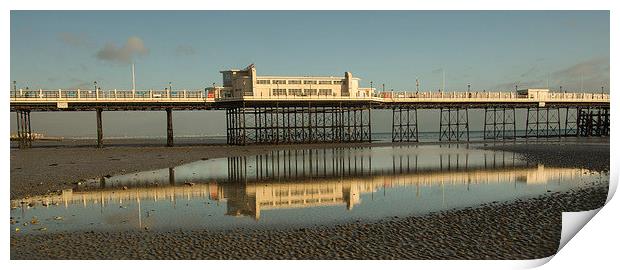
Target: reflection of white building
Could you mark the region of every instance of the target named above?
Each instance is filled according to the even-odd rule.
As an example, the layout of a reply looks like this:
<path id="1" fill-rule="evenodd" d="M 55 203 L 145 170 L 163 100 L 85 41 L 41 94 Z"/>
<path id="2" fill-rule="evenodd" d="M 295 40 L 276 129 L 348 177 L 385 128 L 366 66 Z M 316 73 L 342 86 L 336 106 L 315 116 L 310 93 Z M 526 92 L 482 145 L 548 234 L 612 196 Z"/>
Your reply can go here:
<path id="1" fill-rule="evenodd" d="M 214 93 L 214 97 L 218 98 L 225 97 L 240 97 L 244 96 L 265 97 L 292 96 L 313 96 L 338 97 L 342 96 L 351 97 L 365 97 L 373 95 L 374 89 L 368 88 L 361 88 L 359 85 L 360 78 L 354 78 L 350 72 L 345 72 L 344 77 L 332 76 L 258 76 L 254 65 L 253 64 L 242 70 L 234 69 L 221 71 L 223 78 L 223 86 L 208 89 Z"/>
<path id="2" fill-rule="evenodd" d="M 584 169 L 560 168 L 551 168 L 541 165 L 534 167 L 448 171 L 422 171 L 410 174 L 388 175 L 376 175 L 365 178 L 354 177 L 346 179 L 337 178 L 329 179 L 316 179 L 296 181 L 236 182 L 215 182 L 186 185 L 182 184 L 163 186 L 137 187 L 130 186 L 128 190 L 120 189 L 88 190 L 80 191 L 65 190 L 60 196 L 37 196 L 21 200 L 11 200 L 11 207 L 22 207 L 28 203 L 43 203 L 47 205 L 58 203 L 66 205 L 79 204 L 86 206 L 90 204 L 99 204 L 103 207 L 111 202 L 136 201 L 144 200 L 176 202 L 178 199 L 207 198 L 211 200 L 227 202 L 227 215 L 238 216 L 251 216 L 259 220 L 262 210 L 269 210 L 331 206 L 343 206 L 350 210 L 362 202 L 361 196 L 385 188 L 403 186 L 430 187 L 440 185 L 462 185 L 510 182 L 520 182 L 529 185 L 543 185 L 550 181 L 561 181 L 577 179 L 583 174 L 591 172 Z M 163 183 L 174 178 L 174 170 L 166 170 L 171 174 L 155 183 Z M 169 181 L 179 183 L 185 180 Z"/>

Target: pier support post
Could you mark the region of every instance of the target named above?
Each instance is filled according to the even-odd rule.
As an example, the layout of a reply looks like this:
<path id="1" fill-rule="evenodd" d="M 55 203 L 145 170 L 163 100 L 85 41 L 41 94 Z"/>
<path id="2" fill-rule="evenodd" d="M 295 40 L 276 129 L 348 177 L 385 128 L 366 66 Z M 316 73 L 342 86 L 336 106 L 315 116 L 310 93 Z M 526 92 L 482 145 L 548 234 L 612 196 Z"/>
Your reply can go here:
<path id="1" fill-rule="evenodd" d="M 610 134 L 610 108 L 605 108 L 601 110 L 603 111 L 602 115 L 603 119 L 602 120 L 602 128 L 603 128 L 602 132 L 602 136 L 609 136 Z"/>
<path id="2" fill-rule="evenodd" d="M 227 143 L 231 145 L 260 144 L 295 143 L 332 142 L 371 142 L 371 111 L 370 106 L 307 106 L 247 107 L 227 108 Z"/>
<path id="3" fill-rule="evenodd" d="M 167 120 L 167 145 L 168 147 L 172 147 L 174 145 L 173 138 L 173 125 L 172 112 L 172 108 L 166 108 Z"/>
<path id="4" fill-rule="evenodd" d="M 227 143 L 230 145 L 246 145 L 245 130 L 245 119 L 244 108 L 226 108 L 227 128 Z"/>
<path id="5" fill-rule="evenodd" d="M 592 135 L 592 124 L 590 114 L 590 108 L 580 108 L 578 112 L 578 135 L 576 136 L 584 137 L 588 137 Z"/>
<path id="6" fill-rule="evenodd" d="M 32 141 L 33 137 L 31 128 L 30 117 L 30 110 L 17 110 L 16 112 L 17 120 L 16 125 L 17 123 L 17 133 L 18 147 L 21 149 L 30 148 L 32 145 Z"/>
<path id="7" fill-rule="evenodd" d="M 405 107 L 396 107 L 392 109 L 392 142 L 418 142 L 419 140 L 418 134 L 417 115 L 417 108 Z"/>
<path id="8" fill-rule="evenodd" d="M 485 120 L 483 132 L 484 134 L 484 139 L 516 139 L 516 125 L 515 108 L 495 107 L 485 107 Z"/>
<path id="9" fill-rule="evenodd" d="M 97 132 L 97 146 L 98 148 L 102 148 L 103 146 L 103 138 L 102 119 L 102 109 L 97 107 L 96 112 Z"/>
<path id="10" fill-rule="evenodd" d="M 469 141 L 468 108 L 440 108 L 440 134 L 439 141 L 447 140 L 448 141 L 460 141 L 464 140 Z"/>
<path id="11" fill-rule="evenodd" d="M 581 108 L 578 112 L 578 119 L 577 123 L 578 129 L 578 136 L 588 137 L 593 136 L 608 136 L 610 132 L 610 119 L 609 108 Z"/>

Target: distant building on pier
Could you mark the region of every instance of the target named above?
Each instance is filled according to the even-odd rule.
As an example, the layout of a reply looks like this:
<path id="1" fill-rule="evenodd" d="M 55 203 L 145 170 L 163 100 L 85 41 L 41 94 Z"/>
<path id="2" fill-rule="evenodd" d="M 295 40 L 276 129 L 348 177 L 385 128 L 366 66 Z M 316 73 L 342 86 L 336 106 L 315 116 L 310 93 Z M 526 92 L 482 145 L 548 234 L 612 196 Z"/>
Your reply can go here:
<path id="1" fill-rule="evenodd" d="M 352 76 L 351 72 L 345 72 L 344 77 L 332 76 L 261 76 L 257 75 L 255 65 L 251 64 L 243 70 L 235 69 L 221 71 L 223 78 L 223 83 L 221 87 L 214 87 L 209 89 L 210 93 L 213 93 L 214 97 L 244 97 L 253 96 L 257 97 L 302 96 L 348 97 L 361 97 L 372 96 L 374 89 L 370 88 L 363 88 L 359 86 L 360 79 Z"/>

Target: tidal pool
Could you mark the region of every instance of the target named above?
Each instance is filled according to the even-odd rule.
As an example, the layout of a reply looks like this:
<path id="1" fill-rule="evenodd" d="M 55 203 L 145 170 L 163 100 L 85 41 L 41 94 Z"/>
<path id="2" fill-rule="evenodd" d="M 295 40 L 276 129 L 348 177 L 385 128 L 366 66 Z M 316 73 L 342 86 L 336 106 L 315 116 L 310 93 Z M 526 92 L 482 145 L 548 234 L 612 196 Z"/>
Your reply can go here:
<path id="1" fill-rule="evenodd" d="M 359 220 L 373 220 L 387 217 L 417 215 L 449 209 L 475 206 L 485 203 L 537 196 L 545 193 L 564 190 L 595 182 L 608 182 L 609 175 L 583 169 L 550 167 L 526 162 L 513 153 L 472 149 L 462 145 L 410 146 L 281 150 L 262 155 L 202 160 L 176 167 L 90 180 L 57 196 L 44 196 L 11 201 L 11 234 L 43 233 L 57 231 L 202 229 L 213 230 L 241 228 L 277 228 L 322 225 Z"/>

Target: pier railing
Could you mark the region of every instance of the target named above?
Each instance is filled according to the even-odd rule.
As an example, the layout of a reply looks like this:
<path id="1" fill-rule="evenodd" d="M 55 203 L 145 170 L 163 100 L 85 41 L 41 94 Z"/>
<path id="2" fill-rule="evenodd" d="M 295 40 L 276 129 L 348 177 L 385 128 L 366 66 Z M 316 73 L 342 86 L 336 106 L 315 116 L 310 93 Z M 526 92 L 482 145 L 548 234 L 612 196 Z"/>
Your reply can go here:
<path id="1" fill-rule="evenodd" d="M 609 94 L 597 93 L 569 93 L 563 92 L 559 93 L 551 92 L 538 96 L 521 95 L 514 92 L 404 92 L 379 92 L 372 95 L 358 96 L 310 95 L 281 95 L 230 97 L 213 95 L 202 90 L 191 90 L 187 89 L 179 90 L 85 90 L 78 89 L 74 90 L 42 90 L 19 89 L 11 91 L 11 102 L 29 102 L 33 101 L 46 102 L 84 102 L 95 101 L 118 102 L 164 102 L 168 101 L 179 102 L 208 102 L 248 100 L 253 101 L 268 100 L 338 100 L 357 101 L 370 100 L 384 102 L 560 102 L 564 101 L 571 102 L 609 102 L 610 98 Z"/>
<path id="2" fill-rule="evenodd" d="M 499 99 L 503 100 L 510 99 L 526 100 L 530 99 L 535 100 L 539 99 L 548 100 L 609 100 L 609 94 L 595 93 L 568 93 L 564 92 L 560 93 L 556 93 L 550 92 L 538 98 L 529 97 L 526 95 L 520 95 L 514 92 L 418 92 L 379 92 L 376 96 L 386 99 Z"/>
<path id="3" fill-rule="evenodd" d="M 62 99 L 71 100 L 145 100 L 172 99 L 188 99 L 192 100 L 199 99 L 204 99 L 206 96 L 204 90 L 175 90 L 173 91 L 165 90 L 85 90 L 75 89 L 77 90 L 45 90 L 41 89 L 37 90 L 20 89 L 12 91 L 11 95 L 11 99 L 19 100 L 24 99 L 37 100 L 58 100 Z"/>

